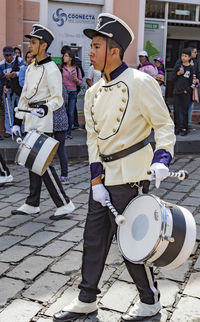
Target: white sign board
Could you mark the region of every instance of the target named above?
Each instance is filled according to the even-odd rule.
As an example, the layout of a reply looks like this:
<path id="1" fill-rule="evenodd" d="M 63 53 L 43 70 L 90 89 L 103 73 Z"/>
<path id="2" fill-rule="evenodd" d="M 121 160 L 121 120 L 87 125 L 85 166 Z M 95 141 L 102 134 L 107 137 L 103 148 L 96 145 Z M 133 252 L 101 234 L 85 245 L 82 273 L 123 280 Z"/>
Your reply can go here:
<path id="1" fill-rule="evenodd" d="M 50 29 L 55 34 L 55 38 L 49 50 L 54 57 L 60 57 L 61 55 L 60 51 L 63 45 L 73 45 L 79 48 L 79 56 L 82 60 L 84 69 L 87 70 L 90 64 L 88 54 L 90 47 L 91 40 L 86 37 L 83 33 L 83 29 L 90 28 L 95 28 L 98 14 L 101 12 L 102 7 L 97 5 L 76 4 L 72 3 L 56 2 L 49 2 L 48 11 L 48 25 Z"/>
<path id="2" fill-rule="evenodd" d="M 144 48 L 148 53 L 151 61 L 157 56 L 163 56 L 164 40 L 164 31 L 165 25 L 164 27 L 164 22 L 162 22 L 146 20 L 145 22 L 144 41 Z"/>

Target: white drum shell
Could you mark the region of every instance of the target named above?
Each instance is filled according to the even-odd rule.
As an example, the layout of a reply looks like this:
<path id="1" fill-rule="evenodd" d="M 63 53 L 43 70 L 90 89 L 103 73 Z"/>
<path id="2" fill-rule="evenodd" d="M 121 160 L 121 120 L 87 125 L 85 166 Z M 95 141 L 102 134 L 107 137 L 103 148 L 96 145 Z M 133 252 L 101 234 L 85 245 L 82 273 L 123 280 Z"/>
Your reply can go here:
<path id="1" fill-rule="evenodd" d="M 31 168 L 30 170 L 39 175 L 43 175 L 51 161 L 57 150 L 59 143 L 58 141 L 51 137 L 47 137 L 46 139 L 38 151 Z M 33 147 L 36 141 L 42 136 L 44 135 L 39 132 L 34 130 L 28 133 L 23 140 L 19 147 L 15 160 L 16 163 L 20 165 L 26 166 L 26 162 Z"/>

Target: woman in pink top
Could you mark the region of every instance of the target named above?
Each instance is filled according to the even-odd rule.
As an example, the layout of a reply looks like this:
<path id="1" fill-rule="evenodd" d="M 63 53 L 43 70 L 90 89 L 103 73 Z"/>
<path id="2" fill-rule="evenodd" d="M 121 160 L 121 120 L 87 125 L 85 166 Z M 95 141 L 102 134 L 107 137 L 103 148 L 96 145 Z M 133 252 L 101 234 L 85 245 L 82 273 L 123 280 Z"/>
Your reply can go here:
<path id="1" fill-rule="evenodd" d="M 77 98 L 77 86 L 80 86 L 82 83 L 82 75 L 80 70 L 75 64 L 75 57 L 74 55 L 71 51 L 67 50 L 66 51 L 63 55 L 62 60 L 62 74 L 63 84 L 66 88 L 68 93 L 68 105 L 67 109 L 69 124 L 67 134 L 67 138 L 68 138 L 72 139 L 71 132 L 72 127 L 74 120 L 74 111 L 76 106 Z"/>

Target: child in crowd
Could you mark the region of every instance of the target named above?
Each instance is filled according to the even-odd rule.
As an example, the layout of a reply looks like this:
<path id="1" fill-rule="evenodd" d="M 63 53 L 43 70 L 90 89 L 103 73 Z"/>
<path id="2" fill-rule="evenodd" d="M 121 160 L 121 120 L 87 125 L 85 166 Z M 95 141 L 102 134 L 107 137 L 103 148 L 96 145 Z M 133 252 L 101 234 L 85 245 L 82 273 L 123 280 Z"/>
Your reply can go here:
<path id="1" fill-rule="evenodd" d="M 164 77 L 164 75 L 158 74 L 156 77 L 156 79 L 158 83 L 160 86 L 163 98 L 164 99 L 169 111 L 170 114 L 171 112 L 171 111 L 169 107 L 167 102 L 166 101 L 165 97 L 166 89 Z"/>
<path id="2" fill-rule="evenodd" d="M 173 90 L 174 98 L 174 116 L 175 130 L 175 134 L 179 134 L 183 136 L 187 135 L 188 131 L 188 109 L 191 98 L 193 75 L 193 67 L 190 63 L 191 52 L 190 48 L 186 48 L 182 50 L 181 61 L 178 61 L 175 66 L 173 71 L 174 87 L 174 92 Z"/>
<path id="3" fill-rule="evenodd" d="M 156 67 L 158 71 L 158 74 L 165 75 L 164 63 L 162 58 L 160 57 L 154 59 L 154 64 Z"/>

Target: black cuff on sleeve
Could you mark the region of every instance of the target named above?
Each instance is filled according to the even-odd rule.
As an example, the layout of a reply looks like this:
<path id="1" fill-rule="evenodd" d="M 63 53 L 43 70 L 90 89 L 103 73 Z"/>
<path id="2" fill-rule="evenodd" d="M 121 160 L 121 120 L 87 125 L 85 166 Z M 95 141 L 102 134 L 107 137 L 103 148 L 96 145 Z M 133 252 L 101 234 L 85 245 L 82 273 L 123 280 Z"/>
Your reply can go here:
<path id="1" fill-rule="evenodd" d="M 14 125 L 16 125 L 21 126 L 22 124 L 22 119 L 19 119 L 15 117 L 14 120 Z"/>

